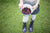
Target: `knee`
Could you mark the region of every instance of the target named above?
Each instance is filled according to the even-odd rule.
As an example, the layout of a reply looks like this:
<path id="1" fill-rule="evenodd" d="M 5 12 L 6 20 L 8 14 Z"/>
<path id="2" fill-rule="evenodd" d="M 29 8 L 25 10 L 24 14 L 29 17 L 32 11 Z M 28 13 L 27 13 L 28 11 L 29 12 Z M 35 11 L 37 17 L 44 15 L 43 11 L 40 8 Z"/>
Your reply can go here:
<path id="1" fill-rule="evenodd" d="M 36 16 L 37 15 L 31 15 L 32 20 L 35 20 Z"/>
<path id="2" fill-rule="evenodd" d="M 30 16 L 23 16 L 23 22 L 27 22 L 28 21 L 28 17 Z"/>

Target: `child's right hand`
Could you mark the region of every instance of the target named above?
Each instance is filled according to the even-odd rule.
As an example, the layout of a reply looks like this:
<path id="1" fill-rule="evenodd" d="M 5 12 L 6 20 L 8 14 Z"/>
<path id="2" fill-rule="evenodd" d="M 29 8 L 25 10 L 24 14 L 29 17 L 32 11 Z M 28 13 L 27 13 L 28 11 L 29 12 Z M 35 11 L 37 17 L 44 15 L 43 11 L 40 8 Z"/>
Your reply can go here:
<path id="1" fill-rule="evenodd" d="M 19 3 L 19 8 L 22 9 L 23 7 L 23 3 Z"/>

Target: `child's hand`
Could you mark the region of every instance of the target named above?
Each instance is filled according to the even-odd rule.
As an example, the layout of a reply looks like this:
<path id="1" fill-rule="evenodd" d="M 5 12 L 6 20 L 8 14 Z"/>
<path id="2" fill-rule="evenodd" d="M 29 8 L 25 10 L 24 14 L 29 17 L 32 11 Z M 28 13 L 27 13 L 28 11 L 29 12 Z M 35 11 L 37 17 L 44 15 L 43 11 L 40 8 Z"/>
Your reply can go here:
<path id="1" fill-rule="evenodd" d="M 31 8 L 34 10 L 37 10 L 35 9 L 39 6 L 35 5 Z"/>
<path id="2" fill-rule="evenodd" d="M 22 9 L 23 7 L 23 3 L 19 3 L 19 8 Z"/>

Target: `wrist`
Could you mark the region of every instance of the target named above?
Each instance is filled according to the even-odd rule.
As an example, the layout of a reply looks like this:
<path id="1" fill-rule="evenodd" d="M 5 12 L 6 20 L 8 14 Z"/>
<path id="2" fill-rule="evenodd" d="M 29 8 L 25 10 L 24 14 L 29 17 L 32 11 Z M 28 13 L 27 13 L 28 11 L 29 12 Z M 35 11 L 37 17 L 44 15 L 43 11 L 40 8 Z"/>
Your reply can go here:
<path id="1" fill-rule="evenodd" d="M 38 6 L 38 4 L 34 5 L 37 6 Z"/>

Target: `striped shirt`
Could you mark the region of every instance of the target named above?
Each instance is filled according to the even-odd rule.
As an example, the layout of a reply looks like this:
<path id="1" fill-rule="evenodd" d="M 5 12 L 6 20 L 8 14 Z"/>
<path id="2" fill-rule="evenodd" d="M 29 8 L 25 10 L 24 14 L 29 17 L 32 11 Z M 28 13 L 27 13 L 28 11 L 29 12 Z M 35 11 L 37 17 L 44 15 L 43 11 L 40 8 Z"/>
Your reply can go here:
<path id="1" fill-rule="evenodd" d="M 37 0 L 23 0 L 23 4 L 29 4 L 33 6 L 35 5 Z"/>

